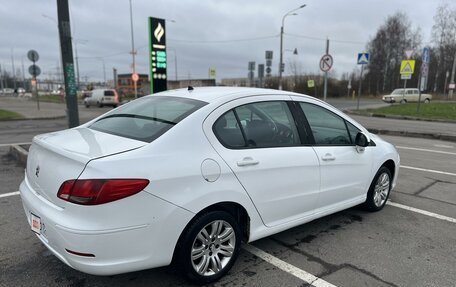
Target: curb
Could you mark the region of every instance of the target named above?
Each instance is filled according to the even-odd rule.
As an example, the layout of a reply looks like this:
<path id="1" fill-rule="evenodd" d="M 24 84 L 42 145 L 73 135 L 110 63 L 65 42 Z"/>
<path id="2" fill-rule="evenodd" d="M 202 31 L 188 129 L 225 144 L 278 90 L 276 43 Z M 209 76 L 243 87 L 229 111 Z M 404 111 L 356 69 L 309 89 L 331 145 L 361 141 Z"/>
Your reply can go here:
<path id="1" fill-rule="evenodd" d="M 14 157 L 19 164 L 24 167 L 26 167 L 28 152 L 28 151 L 21 146 L 19 145 L 11 145 L 10 147 L 9 154 Z"/>
<path id="2" fill-rule="evenodd" d="M 404 131 L 396 131 L 373 129 L 368 128 L 367 130 L 372 133 L 375 134 L 384 135 L 399 136 L 416 138 L 435 139 L 447 141 L 456 142 L 456 136 L 452 135 L 439 134 L 425 133 L 420 133 Z"/>
<path id="3" fill-rule="evenodd" d="M 394 115 L 380 114 L 365 112 L 360 112 L 352 110 L 347 109 L 342 111 L 347 114 L 363 116 L 372 117 L 387 118 L 392 119 L 407 120 L 424 121 L 431 122 L 452 123 L 456 123 L 456 120 L 450 120 L 434 119 L 422 118 L 418 117 L 406 116 Z"/>
<path id="4" fill-rule="evenodd" d="M 63 115 L 64 116 L 47 117 L 43 117 L 29 118 L 25 118 L 7 119 L 0 119 L 0 122 L 12 121 L 16 121 L 35 120 L 50 120 L 63 119 L 67 117 Z"/>

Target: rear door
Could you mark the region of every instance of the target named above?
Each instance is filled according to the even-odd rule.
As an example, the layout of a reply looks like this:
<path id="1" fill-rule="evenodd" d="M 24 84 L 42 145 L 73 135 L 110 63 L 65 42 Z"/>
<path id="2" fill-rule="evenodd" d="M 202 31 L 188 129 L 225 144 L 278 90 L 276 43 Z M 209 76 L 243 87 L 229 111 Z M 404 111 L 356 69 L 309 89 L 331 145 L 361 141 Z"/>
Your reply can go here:
<path id="1" fill-rule="evenodd" d="M 115 94 L 113 90 L 104 90 L 103 93 L 103 101 L 106 102 L 110 102 L 108 103 L 114 102 L 115 96 Z"/>
<path id="2" fill-rule="evenodd" d="M 245 98 L 233 101 L 220 107 L 210 114 L 204 123 L 203 128 L 209 140 L 234 173 L 249 195 L 267 226 L 275 226 L 313 214 L 319 190 L 319 162 L 312 147 L 304 145 L 302 137 L 297 128 L 296 121 L 291 112 L 290 97 L 284 96 L 261 96 L 263 97 Z"/>

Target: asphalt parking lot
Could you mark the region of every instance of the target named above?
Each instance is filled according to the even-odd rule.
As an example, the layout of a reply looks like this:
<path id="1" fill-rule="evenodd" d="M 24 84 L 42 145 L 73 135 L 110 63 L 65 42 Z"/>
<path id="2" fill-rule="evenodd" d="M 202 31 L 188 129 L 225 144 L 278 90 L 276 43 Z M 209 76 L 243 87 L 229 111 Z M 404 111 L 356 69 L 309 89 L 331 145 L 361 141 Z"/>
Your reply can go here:
<path id="1" fill-rule="evenodd" d="M 385 138 L 396 145 L 401 156 L 401 168 L 398 184 L 391 196 L 391 200 L 382 212 L 368 213 L 358 208 L 346 210 L 244 246 L 240 256 L 230 273 L 212 286 L 455 286 L 456 244 L 456 144 L 443 141 L 385 136 Z M 187 282 L 177 274 L 175 268 L 167 267 L 107 277 L 92 276 L 75 271 L 62 263 L 45 248 L 31 230 L 25 220 L 20 197 L 15 193 L 23 177 L 23 169 L 8 154 L 8 145 L 0 146 L 0 236 L 0 286 L 188 286 Z"/>

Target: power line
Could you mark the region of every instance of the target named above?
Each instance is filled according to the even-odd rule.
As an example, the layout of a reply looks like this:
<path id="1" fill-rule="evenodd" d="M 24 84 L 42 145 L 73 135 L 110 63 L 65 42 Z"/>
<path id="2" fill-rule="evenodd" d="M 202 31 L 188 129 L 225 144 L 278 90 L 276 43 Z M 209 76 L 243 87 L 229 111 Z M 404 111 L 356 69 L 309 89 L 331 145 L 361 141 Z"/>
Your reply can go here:
<path id="1" fill-rule="evenodd" d="M 218 40 L 198 40 L 178 39 L 168 39 L 169 41 L 185 43 L 192 44 L 215 44 L 226 43 L 243 42 L 254 41 L 259 40 L 270 39 L 279 37 L 279 33 L 275 35 L 265 36 L 260 37 L 244 38 L 238 39 Z"/>
<path id="2" fill-rule="evenodd" d="M 293 37 L 302 38 L 311 40 L 322 41 L 326 41 L 326 38 L 315 37 L 311 36 L 302 35 L 285 33 L 285 35 Z M 342 40 L 330 39 L 331 41 L 332 42 L 348 44 L 365 45 L 366 43 L 367 42 L 356 41 L 346 40 Z"/>
<path id="3" fill-rule="evenodd" d="M 119 52 L 115 53 L 102 56 L 93 56 L 79 57 L 79 59 L 89 59 L 102 58 L 106 58 L 113 57 L 121 55 L 128 54 L 131 52 L 127 51 L 122 51 L 124 52 Z"/>
<path id="4" fill-rule="evenodd" d="M 220 44 L 227 43 L 244 42 L 262 40 L 266 39 L 270 39 L 279 37 L 279 34 L 275 35 L 265 36 L 260 37 L 244 38 L 239 39 L 217 40 L 199 40 L 177 39 L 168 39 L 168 41 L 175 42 L 193 44 Z M 85 59 L 104 58 L 113 57 L 130 53 L 131 52 L 117 52 L 119 53 L 115 53 L 102 56 L 100 56 L 78 57 L 81 59 Z M 136 48 L 139 50 L 146 48 L 149 45 L 143 45 Z"/>

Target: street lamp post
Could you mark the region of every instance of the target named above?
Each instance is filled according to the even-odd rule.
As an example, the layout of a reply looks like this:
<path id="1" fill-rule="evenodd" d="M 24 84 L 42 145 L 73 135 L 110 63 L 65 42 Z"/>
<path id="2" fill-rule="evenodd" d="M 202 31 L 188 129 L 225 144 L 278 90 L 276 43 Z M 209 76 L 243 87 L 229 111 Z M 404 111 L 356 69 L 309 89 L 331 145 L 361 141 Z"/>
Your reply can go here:
<path id="1" fill-rule="evenodd" d="M 60 36 L 58 24 L 57 20 L 52 17 L 45 14 L 42 14 L 42 17 L 46 18 L 54 22 L 57 28 L 58 34 L 58 47 L 60 47 Z M 62 62 L 62 56 L 60 52 L 59 53 L 59 63 L 58 68 L 59 80 L 62 84 L 63 80 L 63 76 L 62 75 L 63 71 L 60 67 L 60 66 Z"/>
<path id="2" fill-rule="evenodd" d="M 100 57 L 97 57 L 97 60 L 100 60 L 102 62 L 103 68 L 103 73 L 104 85 L 106 88 L 106 71 L 105 62 L 104 58 Z"/>
<path id="3" fill-rule="evenodd" d="M 286 17 L 288 16 L 297 15 L 297 13 L 293 13 L 296 11 L 305 7 L 306 5 L 305 3 L 297 8 L 294 9 L 288 12 L 283 16 L 282 21 L 281 29 L 280 34 L 280 54 L 279 73 L 279 90 L 282 90 L 282 76 L 283 58 L 283 42 L 284 26 L 284 22 Z"/>
<path id="4" fill-rule="evenodd" d="M 456 65 L 456 50 L 454 56 L 452 69 L 451 76 L 450 84 L 452 84 L 454 86 L 455 82 Z M 448 95 L 448 99 L 453 99 L 453 96 L 454 87 L 453 88 L 452 90 L 451 88 Z"/>
<path id="5" fill-rule="evenodd" d="M 87 42 L 87 40 L 78 39 L 74 39 L 75 51 L 76 69 L 76 75 L 77 85 L 77 89 L 79 89 L 80 83 L 79 65 L 78 51 L 77 48 L 78 43 L 81 44 L 86 44 Z"/>
<path id="6" fill-rule="evenodd" d="M 170 48 L 168 47 L 166 48 L 174 53 L 174 57 L 175 71 L 175 81 L 179 80 L 178 79 L 177 61 L 177 53 L 175 49 L 174 48 Z"/>
<path id="7" fill-rule="evenodd" d="M 132 6 L 132 0 L 129 1 L 130 13 L 130 19 L 131 37 L 131 45 L 132 51 L 131 49 L 132 59 L 132 74 L 135 74 L 136 72 L 136 68 L 135 57 L 136 53 L 134 45 L 134 38 L 133 25 Z M 137 81 L 133 81 L 134 83 L 134 93 L 136 99 L 137 97 Z"/>

